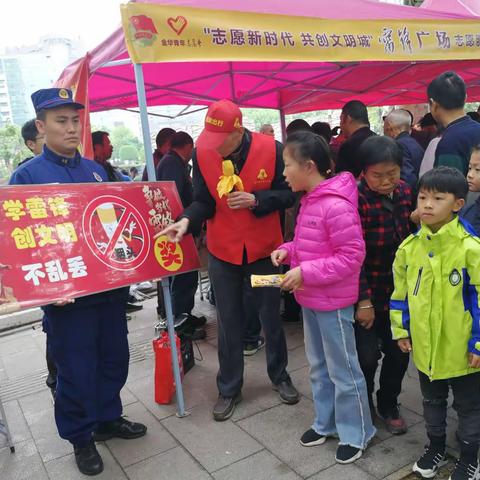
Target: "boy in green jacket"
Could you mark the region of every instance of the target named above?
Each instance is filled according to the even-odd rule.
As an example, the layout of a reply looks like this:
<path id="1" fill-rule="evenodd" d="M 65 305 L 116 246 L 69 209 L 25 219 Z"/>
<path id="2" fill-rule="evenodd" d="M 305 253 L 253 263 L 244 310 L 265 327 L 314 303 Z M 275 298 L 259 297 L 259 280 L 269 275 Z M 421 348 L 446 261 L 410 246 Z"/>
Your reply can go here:
<path id="1" fill-rule="evenodd" d="M 450 386 L 453 392 L 454 401 L 453 406 L 458 415 L 458 437 L 461 443 L 461 455 L 449 480 L 476 480 L 480 478 L 477 455 L 480 441 L 480 311 L 479 306 L 480 276 L 480 241 L 470 225 L 458 217 L 457 213 L 464 204 L 468 189 L 467 180 L 458 170 L 448 167 L 439 167 L 428 172 L 419 180 L 418 209 L 421 221 L 421 228 L 417 233 L 408 237 L 399 247 L 393 267 L 395 288 L 391 298 L 390 311 L 393 338 L 397 340 L 401 350 L 405 352 L 413 351 L 413 359 L 418 370 L 421 390 L 423 397 L 425 424 L 430 443 L 422 457 L 414 465 L 412 469 L 424 478 L 433 478 L 440 467 L 445 465 L 447 400 Z"/>

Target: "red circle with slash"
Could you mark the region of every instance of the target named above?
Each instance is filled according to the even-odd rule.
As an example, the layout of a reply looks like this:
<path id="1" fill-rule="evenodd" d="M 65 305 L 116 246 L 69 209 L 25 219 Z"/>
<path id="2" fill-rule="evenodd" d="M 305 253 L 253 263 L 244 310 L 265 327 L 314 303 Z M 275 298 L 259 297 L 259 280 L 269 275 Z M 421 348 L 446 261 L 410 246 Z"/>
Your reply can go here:
<path id="1" fill-rule="evenodd" d="M 111 195 L 94 198 L 87 206 L 83 214 L 82 223 L 84 237 L 88 246 L 97 259 L 106 265 L 117 270 L 127 271 L 137 268 L 144 263 L 148 256 L 150 249 L 150 235 L 148 226 L 138 210 L 130 203 L 119 197 Z"/>

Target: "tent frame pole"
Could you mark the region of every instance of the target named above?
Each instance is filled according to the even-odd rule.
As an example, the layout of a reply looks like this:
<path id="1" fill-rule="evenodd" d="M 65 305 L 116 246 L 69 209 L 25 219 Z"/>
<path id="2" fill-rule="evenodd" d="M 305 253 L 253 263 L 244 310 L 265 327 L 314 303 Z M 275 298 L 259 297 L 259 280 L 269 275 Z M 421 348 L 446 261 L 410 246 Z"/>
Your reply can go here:
<path id="1" fill-rule="evenodd" d="M 168 336 L 170 345 L 177 403 L 177 417 L 184 417 L 188 415 L 185 408 L 182 383 L 179 364 L 177 346 L 175 338 L 175 332 L 170 289 L 168 276 L 161 279 L 161 283 L 163 291 L 165 303 Z M 156 177 L 151 146 L 151 140 L 149 124 L 143 71 L 142 64 L 134 64 L 135 79 L 137 90 L 137 94 L 142 131 L 144 146 L 147 171 L 149 182 L 156 181 Z"/>
<path id="2" fill-rule="evenodd" d="M 282 108 L 280 109 L 279 110 L 280 122 L 282 141 L 282 143 L 285 143 L 286 139 L 286 122 L 284 110 Z"/>

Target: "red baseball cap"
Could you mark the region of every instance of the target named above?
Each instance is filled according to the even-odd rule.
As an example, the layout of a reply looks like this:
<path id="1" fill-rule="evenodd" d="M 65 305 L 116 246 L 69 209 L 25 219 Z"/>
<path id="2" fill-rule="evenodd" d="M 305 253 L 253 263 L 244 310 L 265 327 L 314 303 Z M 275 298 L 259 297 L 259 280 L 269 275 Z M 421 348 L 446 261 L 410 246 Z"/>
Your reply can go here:
<path id="1" fill-rule="evenodd" d="M 225 141 L 226 137 L 233 132 L 242 128 L 242 114 L 238 106 L 228 100 L 225 99 L 212 103 L 209 107 L 206 115 L 204 128 L 197 140 L 196 146 L 201 148 L 216 149 Z"/>

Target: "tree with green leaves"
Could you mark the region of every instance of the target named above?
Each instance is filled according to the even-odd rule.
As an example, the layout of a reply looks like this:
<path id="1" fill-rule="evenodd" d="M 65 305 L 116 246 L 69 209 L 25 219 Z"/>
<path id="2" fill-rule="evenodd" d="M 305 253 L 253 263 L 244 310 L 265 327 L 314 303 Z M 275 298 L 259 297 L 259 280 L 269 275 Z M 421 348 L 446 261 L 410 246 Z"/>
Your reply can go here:
<path id="1" fill-rule="evenodd" d="M 25 145 L 21 133 L 20 127 L 13 124 L 8 124 L 0 129 L 0 181 L 4 182 L 8 179 L 12 172 L 19 162 L 32 155 L 32 154 Z"/>

